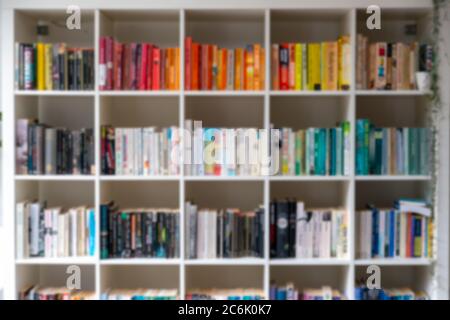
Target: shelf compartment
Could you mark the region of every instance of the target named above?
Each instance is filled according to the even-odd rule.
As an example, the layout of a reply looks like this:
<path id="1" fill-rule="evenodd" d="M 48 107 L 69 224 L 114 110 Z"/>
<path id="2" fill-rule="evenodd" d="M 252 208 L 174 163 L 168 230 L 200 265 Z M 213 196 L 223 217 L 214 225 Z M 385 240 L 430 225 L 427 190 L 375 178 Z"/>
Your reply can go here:
<path id="1" fill-rule="evenodd" d="M 323 127 L 328 128 L 335 127 L 339 122 L 346 121 L 351 121 L 352 117 L 352 111 L 350 98 L 346 97 L 323 96 L 318 97 L 300 96 L 299 97 L 291 96 L 283 96 L 271 97 L 270 114 L 271 112 L 271 121 L 275 128 L 289 127 L 295 130 L 304 129 L 312 127 Z"/>
<path id="2" fill-rule="evenodd" d="M 117 96 L 103 96 L 100 98 L 101 108 L 101 125 L 111 125 L 115 127 L 144 127 L 155 126 L 159 130 L 165 127 L 178 126 L 179 122 L 179 98 L 175 96 L 126 96 L 121 95 Z"/>
<path id="3" fill-rule="evenodd" d="M 326 286 L 339 290 L 341 294 L 345 295 L 347 299 L 352 298 L 352 280 L 350 277 L 350 272 L 349 267 L 345 266 L 317 265 L 304 266 L 276 265 L 277 266 L 271 265 L 270 270 L 270 281 L 274 282 L 278 286 L 285 286 L 288 282 L 292 282 L 299 293 L 303 293 L 303 290 L 312 288 L 319 289 Z"/>
<path id="4" fill-rule="evenodd" d="M 41 287 L 66 287 L 68 278 L 72 273 L 67 273 L 68 267 L 73 265 L 70 261 L 65 264 L 56 265 L 52 264 L 27 265 L 20 265 L 16 266 L 16 287 L 17 293 L 28 288 L 33 285 L 38 285 Z M 82 291 L 95 291 L 95 266 L 91 265 L 79 265 L 80 271 L 80 286 Z"/>
<path id="5" fill-rule="evenodd" d="M 186 115 L 184 119 L 201 120 L 203 128 L 212 127 L 223 128 L 221 127 L 234 128 L 240 127 L 247 128 L 251 127 L 256 128 L 264 128 L 264 101 L 263 97 L 253 96 L 209 96 L 192 96 L 186 98 Z"/>
<path id="6" fill-rule="evenodd" d="M 152 289 L 173 289 L 177 290 L 179 295 L 179 267 L 175 265 L 153 265 L 149 266 L 145 265 L 101 265 L 100 268 L 101 272 L 100 283 L 100 295 L 109 289 L 137 289 L 141 288 Z"/>

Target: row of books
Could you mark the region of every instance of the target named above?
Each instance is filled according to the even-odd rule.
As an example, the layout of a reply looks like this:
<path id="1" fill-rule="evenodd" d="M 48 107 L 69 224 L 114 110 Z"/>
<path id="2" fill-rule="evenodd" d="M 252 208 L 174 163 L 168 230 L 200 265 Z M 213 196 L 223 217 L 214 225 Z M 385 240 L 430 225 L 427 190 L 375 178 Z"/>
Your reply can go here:
<path id="1" fill-rule="evenodd" d="M 343 209 L 314 209 L 306 210 L 303 202 L 293 200 L 275 200 L 270 203 L 270 256 L 273 258 L 296 258 L 300 259 L 317 258 L 346 258 L 348 250 L 347 246 L 348 232 L 348 213 Z"/>
<path id="2" fill-rule="evenodd" d="M 113 258 L 136 258 L 143 257 L 166 258 L 172 258 L 179 257 L 179 211 L 175 209 L 158 208 L 158 209 L 143 208 L 135 209 L 121 209 L 112 202 L 106 204 L 102 204 L 100 208 L 100 254 L 102 259 Z"/>
<path id="3" fill-rule="evenodd" d="M 177 156 L 179 154 L 180 142 L 180 131 L 178 127 L 171 127 L 158 130 L 154 127 L 136 128 L 115 128 L 111 126 L 102 126 L 101 131 L 101 165 L 103 174 L 128 175 L 175 175 L 179 174 L 179 166 Z"/>
<path id="4" fill-rule="evenodd" d="M 193 41 L 192 37 L 185 38 L 185 90 L 264 90 L 265 86 L 265 49 L 259 44 L 252 44 L 248 45 L 244 48 L 229 49 L 210 44 L 200 44 Z"/>
<path id="5" fill-rule="evenodd" d="M 271 56 L 272 90 L 349 90 L 351 79 L 351 48 L 349 36 L 342 36 L 336 41 L 332 41 L 317 43 L 290 43 L 272 44 Z"/>
<path id="6" fill-rule="evenodd" d="M 356 89 L 396 90 L 409 90 L 416 89 L 417 85 L 415 77 L 418 71 L 430 72 L 432 68 L 434 58 L 432 45 L 426 44 L 418 44 L 417 42 L 407 43 L 398 42 L 394 43 L 382 42 L 369 43 L 368 38 L 358 33 L 357 38 Z"/>
<path id="7" fill-rule="evenodd" d="M 430 159 L 432 139 L 430 128 L 378 128 L 367 119 L 358 119 L 356 123 L 356 174 L 361 175 L 428 175 L 430 171 Z"/>
<path id="8" fill-rule="evenodd" d="M 179 90 L 180 75 L 180 48 L 162 48 L 150 43 L 132 43 L 124 44 L 110 37 L 101 37 L 99 45 L 99 90 Z"/>
<path id="9" fill-rule="evenodd" d="M 329 175 L 334 176 L 350 174 L 350 123 L 346 121 L 341 123 L 335 128 L 311 128 L 295 131 L 290 128 L 280 128 L 280 153 L 281 175 Z"/>
<path id="10" fill-rule="evenodd" d="M 361 284 L 355 288 L 355 300 L 430 300 L 429 296 L 425 292 L 421 291 L 415 291 L 407 287 L 403 288 L 384 289 L 382 288 L 378 289 L 368 288 L 365 284 Z"/>
<path id="11" fill-rule="evenodd" d="M 15 88 L 18 90 L 93 90 L 95 81 L 95 73 L 94 50 L 91 48 L 70 48 L 64 43 L 15 43 Z"/>
<path id="12" fill-rule="evenodd" d="M 36 285 L 33 285 L 19 292 L 18 299 L 21 300 L 95 300 L 95 292 L 91 291 L 71 290 L 66 287 L 44 287 Z"/>
<path id="13" fill-rule="evenodd" d="M 265 300 L 265 295 L 263 289 L 245 288 L 241 288 L 239 289 L 205 289 L 191 290 L 187 292 L 186 296 L 186 300 Z"/>
<path id="14" fill-rule="evenodd" d="M 290 282 L 283 286 L 277 286 L 275 282 L 272 281 L 270 287 L 270 295 L 269 299 L 272 300 L 346 300 L 345 296 L 340 293 L 339 290 L 332 289 L 331 287 L 327 286 L 317 289 L 307 288 L 302 291 L 295 287 L 294 283 Z"/>
<path id="15" fill-rule="evenodd" d="M 253 211 L 242 211 L 238 209 L 199 209 L 197 205 L 188 201 L 185 206 L 186 228 L 186 254 L 189 259 L 206 259 L 225 258 L 248 257 L 263 257 L 264 253 L 264 209 L 261 207 Z"/>
<path id="16" fill-rule="evenodd" d="M 102 293 L 100 297 L 101 300 L 178 300 L 178 291 L 175 289 L 143 289 L 109 289 Z"/>
<path id="17" fill-rule="evenodd" d="M 70 130 L 65 128 L 53 128 L 32 119 L 18 119 L 16 131 L 16 166 L 18 174 L 95 174 L 95 145 L 93 129 Z"/>
<path id="18" fill-rule="evenodd" d="M 359 222 L 359 256 L 364 259 L 375 258 L 393 258 L 398 257 L 405 258 L 432 257 L 432 248 L 433 222 L 432 218 L 422 214 L 430 211 L 425 204 L 415 204 L 417 201 L 401 200 L 395 208 L 387 209 L 380 209 L 372 207 L 368 210 L 358 212 Z M 416 213 L 415 206 L 419 207 L 417 211 L 423 213 Z M 410 208 L 412 211 L 406 210 Z"/>
<path id="19" fill-rule="evenodd" d="M 83 206 L 71 208 L 66 210 L 59 207 L 47 207 L 45 203 L 41 203 L 36 201 L 27 201 L 17 203 L 16 208 L 16 247 L 18 259 L 33 257 L 47 257 L 94 256 L 95 252 L 96 234 L 95 212 L 93 208 L 88 208 Z"/>

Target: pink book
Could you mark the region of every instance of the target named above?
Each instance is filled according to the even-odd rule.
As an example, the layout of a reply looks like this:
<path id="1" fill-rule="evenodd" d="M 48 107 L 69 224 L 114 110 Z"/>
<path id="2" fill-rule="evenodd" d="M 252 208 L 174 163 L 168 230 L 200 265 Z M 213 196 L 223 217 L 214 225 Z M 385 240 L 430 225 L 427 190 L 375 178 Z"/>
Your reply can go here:
<path id="1" fill-rule="evenodd" d="M 102 37 L 100 38 L 99 51 L 99 89 L 101 90 L 105 90 L 106 88 L 106 53 L 105 55 L 106 47 L 106 37 Z"/>
<path id="2" fill-rule="evenodd" d="M 147 56 L 148 47 L 148 44 L 144 43 L 142 44 L 141 61 L 140 60 L 141 65 L 139 79 L 139 90 L 146 90 L 146 81 L 147 63 L 148 54 Z"/>
<path id="3" fill-rule="evenodd" d="M 192 39 L 191 37 L 187 37 L 185 41 L 185 89 L 187 90 L 191 90 L 191 61 L 192 43 Z"/>

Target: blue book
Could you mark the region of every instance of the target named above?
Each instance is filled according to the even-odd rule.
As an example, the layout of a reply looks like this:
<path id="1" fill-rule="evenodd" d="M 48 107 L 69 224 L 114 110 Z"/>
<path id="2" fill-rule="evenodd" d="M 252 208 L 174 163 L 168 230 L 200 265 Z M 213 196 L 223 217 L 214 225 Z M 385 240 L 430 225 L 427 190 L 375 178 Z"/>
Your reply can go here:
<path id="1" fill-rule="evenodd" d="M 376 257 L 379 256 L 378 249 L 379 248 L 378 241 L 379 237 L 378 233 L 379 229 L 379 214 L 378 209 L 374 208 L 372 210 L 372 257 Z"/>
<path id="2" fill-rule="evenodd" d="M 284 288 L 279 288 L 277 291 L 276 296 L 276 300 L 286 300 L 287 292 L 286 294 L 286 289 Z"/>
<path id="3" fill-rule="evenodd" d="M 331 128 L 330 131 L 330 164 L 329 162 L 330 175 L 334 175 L 333 176 L 337 174 L 336 165 L 337 164 L 336 157 L 336 128 Z"/>
<path id="4" fill-rule="evenodd" d="M 89 232 L 89 254 L 90 256 L 94 256 L 95 252 L 95 248 L 96 230 L 95 215 L 95 211 L 93 208 L 89 210 L 88 228 Z"/>

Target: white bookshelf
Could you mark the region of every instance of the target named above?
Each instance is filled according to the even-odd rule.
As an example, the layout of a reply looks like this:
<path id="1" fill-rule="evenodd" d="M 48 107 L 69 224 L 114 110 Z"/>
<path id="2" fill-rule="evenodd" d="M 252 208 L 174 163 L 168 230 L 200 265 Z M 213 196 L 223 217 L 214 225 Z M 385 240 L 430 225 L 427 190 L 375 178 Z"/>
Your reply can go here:
<path id="1" fill-rule="evenodd" d="M 338 121 L 349 120 L 354 138 L 355 119 L 368 116 L 379 125 L 411 126 L 424 124 L 427 92 L 409 91 L 357 91 L 353 84 L 349 91 L 311 92 L 279 92 L 270 89 L 270 54 L 266 54 L 266 90 L 250 92 L 221 91 L 217 92 L 185 91 L 182 77 L 179 91 L 161 92 L 145 91 L 112 91 L 62 92 L 14 91 L 14 42 L 37 41 L 34 30 L 37 19 L 64 22 L 66 1 L 49 0 L 35 1 L 2 1 L 2 103 L 4 107 L 3 137 L 12 137 L 4 142 L 3 180 L 5 237 L 10 245 L 6 249 L 5 298 L 15 299 L 18 291 L 31 284 L 63 286 L 66 278 L 66 265 L 79 264 L 82 271 L 82 289 L 95 290 L 97 297 L 108 288 L 177 288 L 182 298 L 192 288 L 226 288 L 243 287 L 262 288 L 268 297 L 270 279 L 281 285 L 292 280 L 299 289 L 327 285 L 340 290 L 351 300 L 354 296 L 355 281 L 363 275 L 368 264 L 378 264 L 382 270 L 383 287 L 407 286 L 428 292 L 432 298 L 448 298 L 448 200 L 440 200 L 436 208 L 436 259 L 394 259 L 360 260 L 356 255 L 356 214 L 368 201 L 380 206 L 389 205 L 400 196 L 424 196 L 430 181 L 429 176 L 356 176 L 354 168 L 355 142 L 351 142 L 351 172 L 349 176 L 198 177 L 185 175 L 182 168 L 180 176 L 104 176 L 100 174 L 99 132 L 102 124 L 144 126 L 184 125 L 184 118 L 203 120 L 203 126 L 256 127 L 269 129 L 271 123 L 298 128 L 309 126 L 332 126 Z M 307 207 L 329 206 L 346 208 L 349 213 L 349 256 L 345 259 L 269 259 L 269 234 L 265 232 L 265 256 L 259 259 L 188 260 L 184 258 L 184 227 L 180 228 L 180 259 L 121 259 L 99 260 L 99 237 L 95 258 L 15 259 L 15 202 L 35 198 L 65 206 L 83 204 L 95 206 L 99 226 L 99 204 L 113 199 L 121 206 L 179 207 L 183 226 L 185 200 L 193 199 L 202 207 L 238 207 L 251 210 L 261 204 L 265 207 L 265 230 L 269 229 L 269 200 L 288 196 L 303 200 Z M 79 0 L 82 11 L 82 32 L 71 31 L 55 27 L 44 41 L 64 41 L 70 44 L 95 47 L 97 61 L 99 36 L 112 35 L 122 41 L 148 41 L 164 46 L 180 46 L 182 71 L 184 62 L 184 37 L 190 35 L 196 40 L 232 47 L 258 42 L 268 49 L 272 43 L 287 41 L 314 41 L 335 40 L 340 34 L 350 35 L 352 46 L 352 65 L 355 65 L 355 40 L 370 1 L 345 0 L 339 1 L 263 1 L 251 0 L 205 1 L 145 1 L 131 0 L 89 1 Z M 45 123 L 70 127 L 93 127 L 96 134 L 96 174 L 91 176 L 31 176 L 15 175 L 15 119 L 26 116 L 37 116 Z M 396 40 L 412 40 L 398 31 L 407 23 L 418 23 L 419 34 L 412 39 L 422 39 L 427 33 L 425 23 L 432 8 L 432 1 L 406 0 L 379 0 L 387 24 L 370 39 Z M 446 170 L 439 183 L 441 199 L 448 187 Z M 443 144 L 442 156 L 448 152 L 448 144 Z M 448 120 L 443 125 L 448 139 Z"/>

